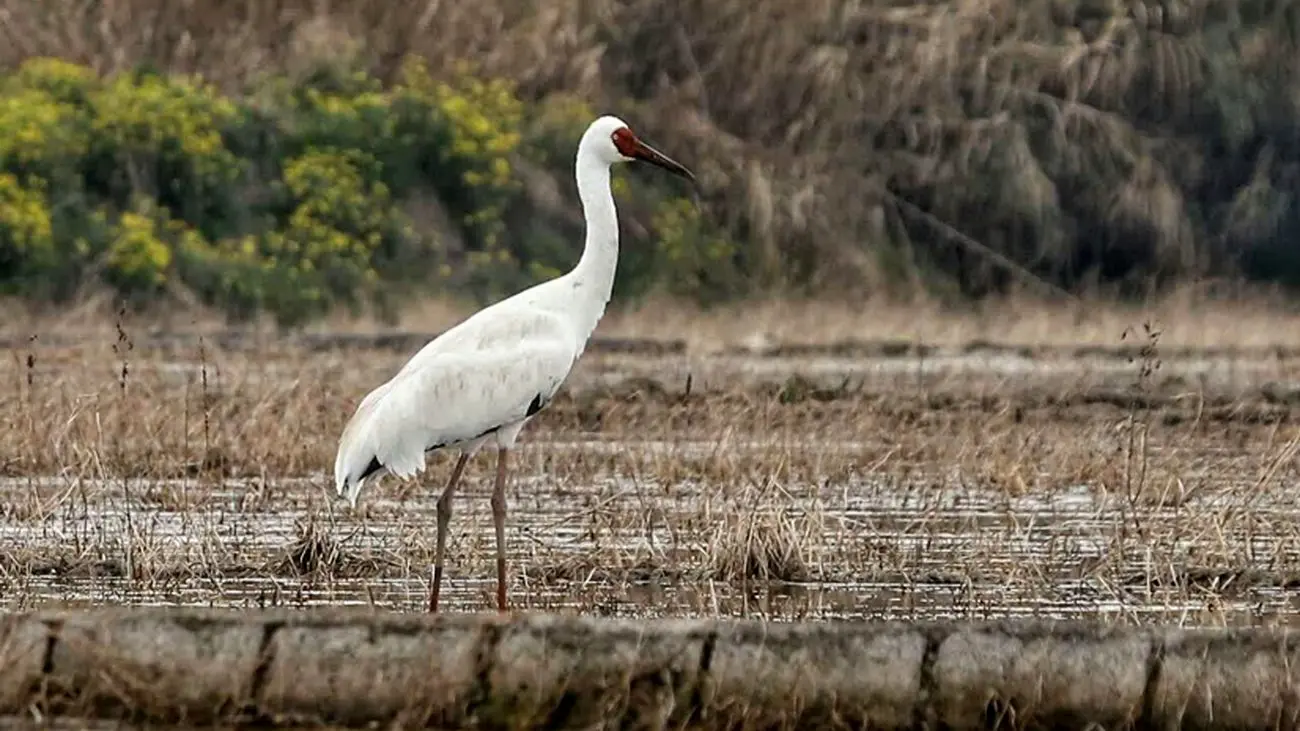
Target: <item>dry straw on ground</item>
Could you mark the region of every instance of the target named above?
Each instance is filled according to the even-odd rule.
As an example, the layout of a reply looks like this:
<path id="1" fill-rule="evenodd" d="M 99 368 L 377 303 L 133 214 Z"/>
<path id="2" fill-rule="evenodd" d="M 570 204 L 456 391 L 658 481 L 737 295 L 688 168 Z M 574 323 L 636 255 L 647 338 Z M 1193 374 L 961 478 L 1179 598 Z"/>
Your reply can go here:
<path id="1" fill-rule="evenodd" d="M 528 429 L 510 494 L 512 590 L 521 606 L 617 614 L 713 614 L 992 617 L 1023 613 L 1220 624 L 1288 621 L 1286 590 L 1300 580 L 1294 511 L 1296 354 L 1288 350 L 1217 352 L 1144 339 L 1141 326 L 1109 350 L 879 343 L 786 355 L 698 351 L 631 354 L 592 348 L 559 398 Z M 383 481 L 351 512 L 332 500 L 329 471 L 339 430 L 358 397 L 397 368 L 410 349 L 314 349 L 271 337 L 237 340 L 225 351 L 210 344 L 220 338 L 168 339 L 129 319 L 97 329 L 40 332 L 13 342 L 0 389 L 3 410 L 0 589 L 9 608 L 83 601 L 303 605 L 346 601 L 394 607 L 420 606 L 432 553 L 432 503 L 448 464 L 436 457 L 422 481 Z M 487 598 L 491 546 L 485 499 L 489 466 L 473 461 L 450 541 L 450 602 L 476 608 Z M 1238 320 L 1240 346 L 1277 319 Z M 610 322 L 613 333 L 645 327 L 626 314 Z M 934 316 L 933 327 L 957 344 L 959 328 Z M 1176 320 L 1169 330 L 1202 335 Z"/>

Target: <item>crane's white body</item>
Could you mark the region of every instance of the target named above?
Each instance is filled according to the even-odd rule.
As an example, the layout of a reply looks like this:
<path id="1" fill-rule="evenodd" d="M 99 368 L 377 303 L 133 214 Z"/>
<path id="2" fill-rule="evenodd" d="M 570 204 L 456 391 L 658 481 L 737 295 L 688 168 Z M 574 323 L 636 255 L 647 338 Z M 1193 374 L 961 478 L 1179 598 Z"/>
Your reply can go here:
<path id="1" fill-rule="evenodd" d="M 576 161 L 577 184 L 587 222 L 586 242 L 580 261 L 570 272 L 523 291 L 479 311 L 425 345 L 390 379 L 365 396 L 342 434 L 335 462 L 336 491 L 354 506 L 364 485 L 388 472 L 404 480 L 424 471 L 426 453 L 439 449 L 458 449 L 472 455 L 491 439 L 504 449 L 512 446 L 526 422 L 553 397 L 583 351 L 611 296 L 618 253 L 618 224 L 610 184 L 610 165 L 628 159 L 610 141 L 611 134 L 625 124 L 609 116 L 594 121 L 580 141 Z"/>

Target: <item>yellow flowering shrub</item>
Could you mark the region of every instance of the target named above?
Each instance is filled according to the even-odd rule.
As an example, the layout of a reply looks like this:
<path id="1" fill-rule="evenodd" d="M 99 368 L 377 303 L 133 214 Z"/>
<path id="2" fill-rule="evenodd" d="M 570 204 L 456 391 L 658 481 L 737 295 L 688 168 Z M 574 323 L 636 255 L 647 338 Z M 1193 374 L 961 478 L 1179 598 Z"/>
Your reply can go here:
<path id="1" fill-rule="evenodd" d="M 577 147 L 582 135 L 597 113 L 589 104 L 578 97 L 565 93 L 555 93 L 539 102 L 534 113 L 529 118 L 526 128 L 524 151 L 528 158 L 544 165 L 555 175 L 572 176 Z M 632 193 L 627 176 L 628 166 L 615 166 L 611 172 L 611 188 L 616 198 L 624 198 Z"/>
<path id="2" fill-rule="evenodd" d="M 587 126 L 597 115 L 591 106 L 580 98 L 569 94 L 557 93 L 544 98 L 529 117 L 526 128 L 524 153 L 531 159 L 557 171 L 572 167 L 578 143 Z"/>
<path id="3" fill-rule="evenodd" d="M 383 241 L 390 205 L 387 188 L 381 183 L 368 182 L 362 170 L 375 162 L 364 153 L 327 150 L 309 152 L 286 165 L 284 176 L 285 185 L 297 203 L 283 230 L 272 233 L 267 240 L 267 252 L 278 261 L 290 262 L 303 273 L 328 272 L 334 276 L 347 278 L 353 286 L 374 279 L 369 265 L 372 255 Z"/>
<path id="4" fill-rule="evenodd" d="M 316 144 L 330 144 L 342 146 L 369 147 L 393 134 L 393 122 L 388 114 L 389 100 L 386 94 L 377 90 L 367 90 L 354 95 L 330 93 L 309 88 L 304 95 L 306 110 L 305 119 L 310 126 L 299 132 Z"/>
<path id="5" fill-rule="evenodd" d="M 366 172 L 377 164 L 374 158 L 366 153 L 353 150 L 312 150 L 288 162 L 285 167 L 283 177 L 286 188 L 299 204 L 290 220 L 292 226 L 312 219 L 334 228 L 360 234 L 367 237 L 378 236 L 384 225 L 390 198 L 387 186 L 381 182 L 371 182 L 375 176 Z M 357 252 L 368 256 L 371 246 Z"/>
<path id="6" fill-rule="evenodd" d="M 58 301 L 76 293 L 82 275 L 95 250 L 91 235 L 97 243 L 104 239 L 97 234 L 108 228 L 94 229 L 103 222 L 97 212 L 82 211 L 73 206 L 60 207 L 52 201 L 49 183 L 36 176 L 21 177 L 0 171 L 0 291 L 39 300 Z M 83 220 L 87 226 L 69 225 Z"/>
<path id="7" fill-rule="evenodd" d="M 156 196 L 161 203 L 175 209 L 202 209 L 210 205 L 206 198 L 222 195 L 239 180 L 245 164 L 226 147 L 221 132 L 239 118 L 235 103 L 199 80 L 181 76 L 166 78 L 149 75 L 138 76 L 119 75 L 90 95 L 92 148 L 88 184 L 122 205 L 140 192 Z"/>
<path id="8" fill-rule="evenodd" d="M 158 288 L 165 282 L 172 262 L 172 250 L 169 244 L 160 238 L 154 218 L 146 212 L 127 211 L 122 213 L 116 225 L 107 249 L 106 270 L 108 278 L 124 289 L 137 293 L 149 292 Z"/>
<path id="9" fill-rule="evenodd" d="M 523 119 L 523 106 L 510 83 L 499 79 L 485 80 L 475 77 L 468 66 L 458 66 L 450 81 L 434 80 L 421 59 L 410 59 L 402 67 L 400 80 L 393 93 L 400 101 L 426 110 L 432 120 L 437 144 L 435 158 L 439 168 L 454 175 L 454 185 L 441 181 L 441 191 L 453 208 L 461 212 L 464 226 L 480 240 L 483 250 L 498 247 L 505 227 L 502 217 L 519 188 L 510 159 L 520 144 Z"/>
<path id="10" fill-rule="evenodd" d="M 560 94 L 526 106 L 509 82 L 479 76 L 468 64 L 432 71 L 420 60 L 408 60 L 391 86 L 364 72 L 335 64 L 321 72 L 265 78 L 242 94 L 228 97 L 198 77 L 135 72 L 102 78 L 85 66 L 54 58 L 33 58 L 0 77 L 0 288 L 40 298 L 75 293 L 83 277 L 96 276 L 141 304 L 182 286 L 239 319 L 269 313 L 286 326 L 362 300 L 391 313 L 394 296 L 412 286 L 461 288 L 484 299 L 495 299 L 572 267 L 581 249 L 582 231 L 571 218 L 533 209 L 519 165 L 558 176 L 575 204 L 571 173 L 576 142 L 595 113 L 581 98 Z M 709 288 L 713 271 L 729 268 L 735 250 L 668 192 L 673 187 L 617 169 L 612 182 L 624 216 L 635 220 L 620 268 L 620 287 L 642 290 L 665 278 L 687 289 Z M 465 251 L 452 252 L 412 220 L 444 221 L 450 215 Z"/>
<path id="11" fill-rule="evenodd" d="M 155 152 L 169 145 L 195 161 L 195 167 L 208 172 L 223 172 L 229 165 L 231 156 L 223 147 L 220 128 L 234 118 L 237 110 L 231 101 L 221 96 L 211 87 L 186 77 L 167 79 L 151 76 L 138 79 L 124 75 L 117 77 L 91 99 L 95 113 L 93 131 L 127 148 Z"/>
<path id="12" fill-rule="evenodd" d="M 43 186 L 25 186 L 12 174 L 0 173 L 0 272 L 21 276 L 25 274 L 38 274 L 41 265 L 49 264 L 56 255 L 50 211 Z"/>
<path id="13" fill-rule="evenodd" d="M 37 175 L 48 178 L 63 178 L 71 169 L 76 167 L 86 152 L 87 142 L 81 115 L 75 107 L 57 100 L 47 92 L 37 89 L 19 89 L 10 94 L 0 95 L 0 169 L 20 174 Z"/>
<path id="14" fill-rule="evenodd" d="M 100 81 L 93 71 L 87 67 L 58 58 L 44 57 L 35 57 L 27 60 L 4 82 L 3 91 L 7 93 L 24 90 L 36 90 L 45 92 L 60 102 L 77 105 L 85 103 L 93 90 L 99 87 Z"/>
<path id="15" fill-rule="evenodd" d="M 374 151 L 390 140 L 394 134 L 395 121 L 390 113 L 390 96 L 373 77 L 360 71 L 340 77 L 332 75 L 311 78 L 303 85 L 291 86 L 288 79 L 274 79 L 266 83 L 264 90 L 272 107 L 289 134 L 289 155 L 296 155 L 311 148 L 328 147 Z"/>
<path id="16" fill-rule="evenodd" d="M 268 264 L 263 268 L 270 280 L 262 296 L 284 324 L 323 312 L 336 302 L 354 304 L 379 281 L 378 261 L 385 245 L 401 237 L 405 229 L 394 210 L 387 186 L 374 180 L 377 161 L 367 153 L 354 150 L 324 149 L 310 151 L 285 163 L 283 185 L 294 205 L 283 227 L 262 235 L 255 248 Z M 244 244 L 246 251 L 253 240 L 246 238 Z"/>
<path id="17" fill-rule="evenodd" d="M 733 294 L 740 282 L 739 273 L 734 261 L 738 252 L 734 243 L 706 226 L 695 203 L 686 198 L 670 198 L 659 204 L 652 218 L 652 229 L 656 237 L 657 269 L 663 285 L 674 294 L 704 300 Z"/>
<path id="18" fill-rule="evenodd" d="M 249 320 L 265 308 L 264 293 L 269 275 L 275 266 L 273 261 L 261 255 L 256 237 L 251 235 L 212 243 L 182 222 L 170 221 L 167 226 L 174 242 L 177 270 L 187 286 L 207 302 L 220 307 L 234 320 Z"/>

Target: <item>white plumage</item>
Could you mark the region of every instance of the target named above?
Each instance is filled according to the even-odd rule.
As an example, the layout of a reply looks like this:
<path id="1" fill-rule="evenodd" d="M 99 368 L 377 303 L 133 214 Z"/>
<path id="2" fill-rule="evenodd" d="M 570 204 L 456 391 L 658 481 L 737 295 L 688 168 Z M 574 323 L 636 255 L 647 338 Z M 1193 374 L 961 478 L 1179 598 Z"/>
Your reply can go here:
<path id="1" fill-rule="evenodd" d="M 459 448 L 474 454 L 487 440 L 495 438 L 499 446 L 509 447 L 530 415 L 550 401 L 583 347 L 575 332 L 558 314 L 534 307 L 516 306 L 484 310 L 427 344 L 395 376 L 367 395 L 344 431 L 335 466 L 336 488 L 354 506 L 364 484 L 388 472 L 404 480 L 424 471 L 426 453 L 438 448 Z M 375 459 L 380 469 L 361 477 Z M 510 299 L 497 305 L 515 305 Z"/>
<path id="2" fill-rule="evenodd" d="M 503 532 L 507 454 L 525 424 L 552 399 L 586 345 L 610 298 L 618 254 L 618 225 L 610 184 L 610 165 L 639 158 L 694 180 L 689 170 L 639 140 L 620 119 L 608 115 L 595 120 L 580 139 L 575 166 L 578 188 L 587 224 L 586 241 L 580 261 L 570 272 L 518 293 L 476 313 L 425 345 L 388 381 L 374 389 L 362 401 L 342 433 L 335 463 L 336 491 L 354 506 L 363 487 L 387 473 L 406 480 L 424 471 L 426 454 L 437 449 L 458 449 L 461 455 L 438 503 L 438 534 L 430 608 L 435 612 L 441 579 L 446 527 L 451 515 L 451 499 L 466 460 L 491 441 L 498 447 L 498 468 L 492 502 L 497 537 L 498 609 L 505 611 L 505 570 Z"/>

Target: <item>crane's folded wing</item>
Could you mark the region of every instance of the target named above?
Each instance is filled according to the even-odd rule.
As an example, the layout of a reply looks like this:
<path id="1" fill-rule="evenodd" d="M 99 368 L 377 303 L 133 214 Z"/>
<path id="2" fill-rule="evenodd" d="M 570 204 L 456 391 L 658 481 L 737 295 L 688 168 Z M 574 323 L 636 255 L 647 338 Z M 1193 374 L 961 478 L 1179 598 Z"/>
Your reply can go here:
<path id="1" fill-rule="evenodd" d="M 557 339 L 465 353 L 442 352 L 424 362 L 421 368 L 400 373 L 368 411 L 356 434 L 358 446 L 375 458 L 392 474 L 404 479 L 424 470 L 425 451 L 477 438 L 500 427 L 520 421 L 552 398 L 575 362 L 572 346 Z"/>
<path id="2" fill-rule="evenodd" d="M 508 351 L 531 344 L 546 346 L 575 340 L 571 325 L 556 312 L 531 308 L 525 300 L 517 300 L 513 297 L 482 310 L 443 333 L 425 345 L 404 364 L 395 378 L 428 369 L 449 356 L 458 355 L 469 357 L 469 361 L 458 362 L 473 364 L 480 353 Z"/>

